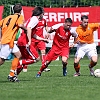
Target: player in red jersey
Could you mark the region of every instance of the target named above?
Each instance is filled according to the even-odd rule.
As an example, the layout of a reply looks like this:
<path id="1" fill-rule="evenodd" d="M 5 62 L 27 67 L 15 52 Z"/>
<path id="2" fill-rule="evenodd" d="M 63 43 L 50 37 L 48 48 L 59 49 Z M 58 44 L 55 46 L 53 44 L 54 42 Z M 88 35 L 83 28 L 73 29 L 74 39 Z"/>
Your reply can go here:
<path id="1" fill-rule="evenodd" d="M 44 57 L 45 59 L 46 50 L 45 52 L 46 48 L 46 45 L 44 41 L 37 40 L 36 38 L 32 38 L 32 45 L 38 50 L 36 51 L 40 50 L 41 54 L 41 60 L 43 65 Z M 47 22 L 43 17 L 42 15 L 39 20 L 39 22 L 36 27 L 36 31 L 35 34 L 42 38 L 44 38 L 44 36 L 43 31 L 45 27 L 46 32 L 48 32 L 48 29 Z M 27 72 L 27 65 L 26 65 L 24 66 L 23 67 L 23 72 Z M 45 69 L 43 70 L 45 71 L 49 71 L 51 70 L 47 68 Z M 47 33 L 46 36 L 47 37 L 50 35 Z"/>
<path id="2" fill-rule="evenodd" d="M 38 53 L 32 44 L 32 38 L 34 38 L 38 39 L 42 41 L 46 41 L 46 42 L 49 40 L 40 37 L 35 34 L 37 25 L 38 25 L 39 21 L 39 20 L 41 17 L 42 16 L 43 16 L 44 11 L 42 7 L 36 7 L 34 10 L 31 18 L 29 18 L 25 24 L 25 25 L 27 28 L 27 34 L 26 34 L 23 32 L 19 38 L 17 44 L 21 52 L 22 56 L 22 60 L 19 61 L 19 64 L 17 68 L 17 75 L 20 73 L 23 68 L 24 65 L 26 65 L 34 63 L 38 61 L 39 61 L 40 57 L 39 57 Z"/>
<path id="3" fill-rule="evenodd" d="M 71 25 L 72 25 L 72 21 L 71 18 L 66 18 L 65 21 L 65 23 L 57 29 L 50 29 L 52 30 L 48 32 L 52 32 L 55 31 L 56 32 L 54 37 L 53 44 L 51 49 L 47 54 L 45 58 L 44 64 L 42 65 L 39 71 L 36 76 L 36 77 L 40 77 L 42 72 L 43 72 L 44 69 L 48 67 L 48 65 L 52 62 L 50 61 L 56 60 L 58 56 L 61 56 L 62 57 L 63 71 L 63 76 L 66 76 L 67 74 L 67 69 L 66 69 L 68 57 L 69 57 L 69 41 L 71 34 L 75 39 L 77 36 L 77 34 L 75 30 L 72 30 Z"/>

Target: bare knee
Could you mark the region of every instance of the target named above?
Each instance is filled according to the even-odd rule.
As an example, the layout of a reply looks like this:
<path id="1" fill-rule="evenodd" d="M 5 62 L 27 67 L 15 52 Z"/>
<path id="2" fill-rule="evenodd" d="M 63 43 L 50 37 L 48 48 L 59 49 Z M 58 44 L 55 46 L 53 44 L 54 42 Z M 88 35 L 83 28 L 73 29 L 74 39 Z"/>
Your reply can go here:
<path id="1" fill-rule="evenodd" d="M 80 58 L 76 57 L 74 59 L 74 65 L 77 66 L 79 64 Z"/>

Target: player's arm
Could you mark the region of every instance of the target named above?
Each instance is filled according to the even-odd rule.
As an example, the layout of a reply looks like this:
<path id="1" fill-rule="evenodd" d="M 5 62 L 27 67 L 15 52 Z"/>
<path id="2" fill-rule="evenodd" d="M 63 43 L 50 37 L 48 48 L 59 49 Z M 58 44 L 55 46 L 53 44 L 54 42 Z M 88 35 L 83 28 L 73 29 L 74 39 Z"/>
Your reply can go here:
<path id="1" fill-rule="evenodd" d="M 33 16 L 30 20 L 30 21 L 27 27 L 27 36 L 29 41 L 28 44 L 29 46 L 31 43 L 31 37 L 32 29 L 38 24 L 38 20 L 37 17 Z"/>
<path id="2" fill-rule="evenodd" d="M 78 35 L 75 29 L 71 29 L 70 31 L 72 35 L 73 38 L 74 36 L 74 41 L 73 42 L 70 46 L 72 49 L 75 45 L 76 44 L 77 44 Z"/>
<path id="3" fill-rule="evenodd" d="M 23 29 L 26 34 L 27 32 L 27 28 L 23 25 L 25 24 L 21 24 L 20 23 L 19 28 Z"/>
<path id="4" fill-rule="evenodd" d="M 38 40 L 44 41 L 44 42 L 48 43 L 50 41 L 48 39 L 42 38 L 35 34 L 34 33 L 33 37 Z"/>
<path id="5" fill-rule="evenodd" d="M 51 27 L 49 31 L 48 29 L 48 33 L 51 33 L 56 31 L 56 29 L 54 29 Z"/>

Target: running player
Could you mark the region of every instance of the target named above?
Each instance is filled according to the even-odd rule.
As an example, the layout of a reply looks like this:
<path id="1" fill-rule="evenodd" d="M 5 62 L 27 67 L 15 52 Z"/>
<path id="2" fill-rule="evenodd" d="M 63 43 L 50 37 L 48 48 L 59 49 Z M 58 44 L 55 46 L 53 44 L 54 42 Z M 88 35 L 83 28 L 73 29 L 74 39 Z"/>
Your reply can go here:
<path id="1" fill-rule="evenodd" d="M 38 53 L 34 47 L 32 41 L 33 38 L 35 38 L 42 41 L 48 42 L 48 40 L 40 37 L 39 36 L 35 34 L 37 29 L 36 29 L 39 22 L 39 20 L 43 15 L 44 11 L 42 7 L 35 7 L 35 9 L 33 11 L 32 17 L 28 19 L 26 23 L 25 24 L 26 28 L 27 26 L 27 33 L 26 35 L 23 31 L 22 33 L 18 40 L 17 44 L 21 52 L 22 56 L 22 60 L 19 61 L 19 64 L 17 68 L 17 75 L 20 73 L 23 68 L 24 65 L 27 65 L 32 64 L 38 61 L 39 61 L 40 58 Z"/>
<path id="2" fill-rule="evenodd" d="M 94 75 L 94 71 L 93 68 L 97 63 L 97 55 L 96 44 L 94 42 L 94 34 L 93 32 L 97 30 L 100 26 L 100 23 L 88 23 L 88 16 L 84 15 L 81 17 L 81 23 L 77 28 L 76 30 L 78 35 L 77 42 L 78 42 L 77 51 L 75 55 L 74 63 L 74 67 L 76 72 L 74 75 L 76 78 L 76 76 L 80 76 L 80 65 L 79 63 L 80 61 L 85 55 L 86 54 L 90 60 L 89 68 L 90 72 L 90 75 Z"/>
<path id="3" fill-rule="evenodd" d="M 16 44 L 14 44 L 14 42 L 18 29 L 21 28 L 25 30 L 26 32 L 27 30 L 24 26 L 24 19 L 22 15 L 21 14 L 22 7 L 21 4 L 16 4 L 16 6 L 15 4 L 13 8 L 14 10 L 14 14 L 12 15 L 10 15 L 0 21 L 0 26 L 2 29 L 1 43 L 0 58 L 0 65 L 2 65 L 5 61 L 9 55 L 9 54 L 14 53 L 15 57 L 12 62 L 11 68 L 10 72 L 8 76 L 8 80 L 13 82 L 17 82 L 18 80 L 16 74 L 15 76 L 17 66 L 19 61 L 19 59 L 21 56 L 21 54 Z"/>
<path id="4" fill-rule="evenodd" d="M 52 47 L 48 53 L 47 54 L 45 58 L 44 65 L 43 63 L 39 71 L 36 76 L 36 77 L 40 77 L 42 72 L 43 72 L 44 69 L 48 67 L 48 66 L 51 62 L 52 61 L 57 59 L 59 55 L 60 56 L 62 57 L 63 72 L 63 76 L 66 76 L 67 74 L 67 69 L 66 67 L 68 62 L 69 52 L 69 40 L 71 35 L 75 38 L 77 37 L 77 33 L 71 28 L 72 22 L 71 18 L 67 18 L 66 17 L 65 22 L 63 25 L 56 29 L 51 29 L 50 32 L 56 31 L 54 32 L 56 32 L 54 38 Z"/>

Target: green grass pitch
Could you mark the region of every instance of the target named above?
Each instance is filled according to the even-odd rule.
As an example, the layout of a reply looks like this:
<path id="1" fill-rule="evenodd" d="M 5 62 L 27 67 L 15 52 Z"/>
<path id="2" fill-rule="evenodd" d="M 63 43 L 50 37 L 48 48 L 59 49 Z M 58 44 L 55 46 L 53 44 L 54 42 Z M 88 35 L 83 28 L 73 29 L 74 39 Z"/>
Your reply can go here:
<path id="1" fill-rule="evenodd" d="M 17 77 L 21 80 L 20 81 L 19 83 L 13 83 L 8 81 L 7 78 L 10 69 L 11 61 L 6 61 L 4 65 L 0 66 L 0 100 L 99 100 L 100 98 L 100 78 L 95 78 L 94 76 L 90 76 L 89 70 L 88 67 L 89 61 L 87 57 L 83 58 L 80 63 L 81 67 L 81 76 L 77 77 L 73 77 L 74 72 L 73 63 L 74 58 L 70 56 L 68 63 L 67 69 L 68 71 L 68 75 L 64 77 L 62 74 L 62 67 L 61 60 L 57 61 L 53 61 L 49 66 L 48 68 L 52 69 L 51 70 L 50 72 L 43 72 L 41 77 L 39 78 L 37 78 L 35 77 L 40 67 L 41 63 L 41 62 L 36 63 L 29 66 L 28 68 L 28 72 L 21 72 L 21 74 Z M 94 69 L 100 68 L 100 59 L 99 57 L 98 63 L 95 67 Z"/>

